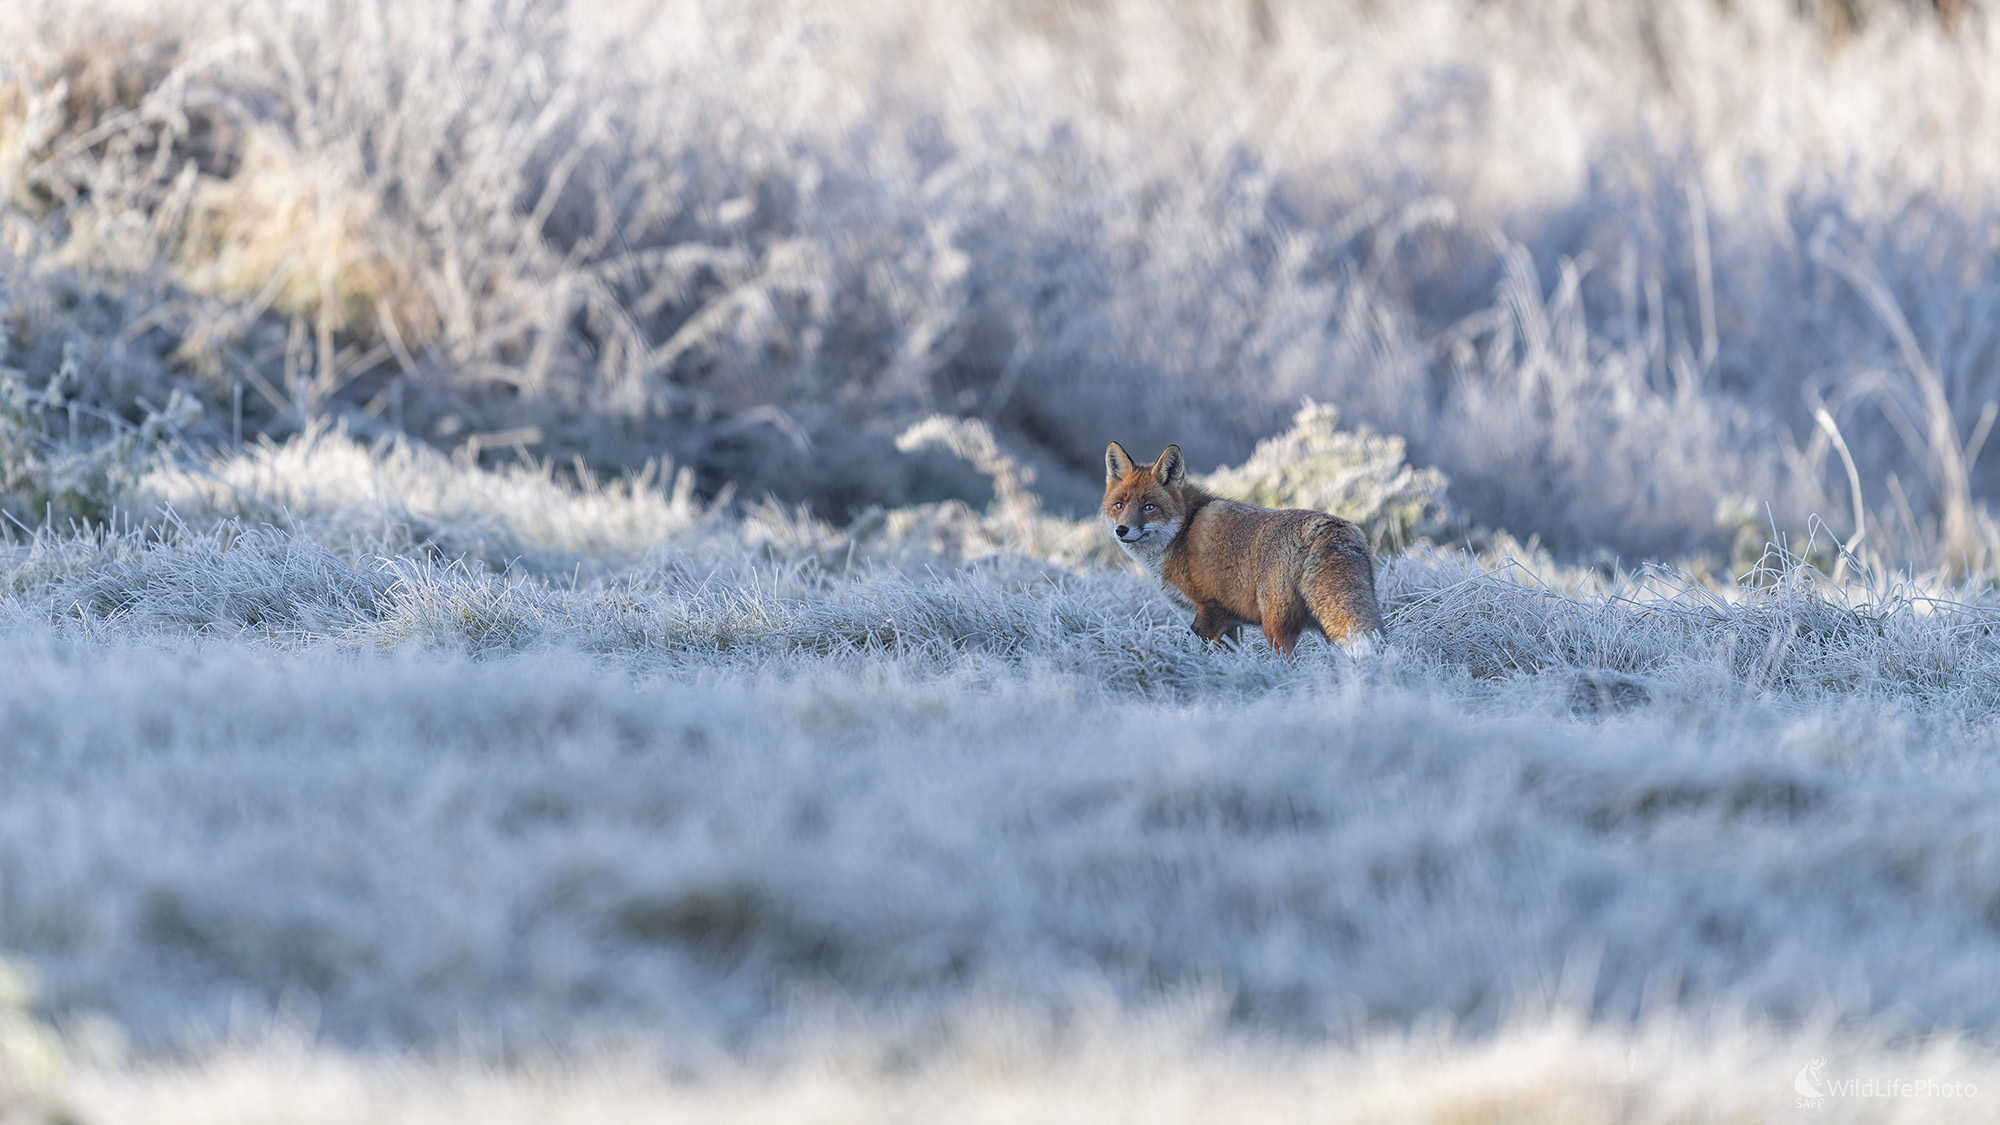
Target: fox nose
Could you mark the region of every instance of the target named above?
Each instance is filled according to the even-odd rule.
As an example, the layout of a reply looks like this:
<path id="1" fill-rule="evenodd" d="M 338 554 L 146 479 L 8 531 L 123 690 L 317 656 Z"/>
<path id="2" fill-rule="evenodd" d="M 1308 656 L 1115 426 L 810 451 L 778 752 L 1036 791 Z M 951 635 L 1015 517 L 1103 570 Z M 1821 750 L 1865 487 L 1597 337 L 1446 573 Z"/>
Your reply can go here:
<path id="1" fill-rule="evenodd" d="M 1116 533 L 1118 537 L 1123 538 L 1127 537 L 1129 529 L 1126 525 L 1119 525 L 1116 529 Z"/>

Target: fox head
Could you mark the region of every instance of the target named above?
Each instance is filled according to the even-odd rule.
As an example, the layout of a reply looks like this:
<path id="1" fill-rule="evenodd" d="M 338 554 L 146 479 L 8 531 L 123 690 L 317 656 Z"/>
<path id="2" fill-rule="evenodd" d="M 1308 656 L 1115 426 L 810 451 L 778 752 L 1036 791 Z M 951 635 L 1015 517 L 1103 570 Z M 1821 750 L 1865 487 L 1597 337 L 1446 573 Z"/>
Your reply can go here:
<path id="1" fill-rule="evenodd" d="M 1188 484 L 1183 456 L 1177 445 L 1169 445 L 1152 465 L 1138 465 L 1120 444 L 1112 441 L 1106 451 L 1106 491 L 1102 511 L 1105 526 L 1128 552 L 1162 553 L 1182 528 L 1186 508 L 1181 491 Z"/>

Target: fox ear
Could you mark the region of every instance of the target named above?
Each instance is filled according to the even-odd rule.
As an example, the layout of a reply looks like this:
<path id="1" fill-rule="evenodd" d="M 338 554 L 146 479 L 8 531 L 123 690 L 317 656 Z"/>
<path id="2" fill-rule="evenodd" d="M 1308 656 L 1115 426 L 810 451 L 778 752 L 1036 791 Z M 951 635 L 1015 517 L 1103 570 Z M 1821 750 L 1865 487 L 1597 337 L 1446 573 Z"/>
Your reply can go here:
<path id="1" fill-rule="evenodd" d="M 1105 459 L 1107 485 L 1118 482 L 1131 473 L 1135 467 L 1133 459 L 1119 443 L 1114 441 L 1108 444 Z"/>
<path id="2" fill-rule="evenodd" d="M 1153 467 L 1154 476 L 1162 486 L 1172 486 L 1185 482 L 1186 474 L 1184 459 L 1178 445 L 1169 445 L 1162 453 Z"/>

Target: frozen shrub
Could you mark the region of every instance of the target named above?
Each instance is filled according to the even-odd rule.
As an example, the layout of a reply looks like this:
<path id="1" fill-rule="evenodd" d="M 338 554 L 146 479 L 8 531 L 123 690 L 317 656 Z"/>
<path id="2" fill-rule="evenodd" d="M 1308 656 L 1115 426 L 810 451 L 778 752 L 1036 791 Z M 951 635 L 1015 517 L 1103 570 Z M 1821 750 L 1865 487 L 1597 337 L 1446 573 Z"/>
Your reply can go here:
<path id="1" fill-rule="evenodd" d="M 1245 463 L 1210 474 L 1202 483 L 1216 493 L 1273 508 L 1307 508 L 1331 513 L 1361 524 L 1374 551 L 1399 551 L 1418 538 L 1435 536 L 1444 529 L 1448 516 L 1445 475 L 1435 469 L 1411 467 L 1405 460 L 1405 442 L 1400 436 L 1375 434 L 1365 427 L 1341 431 L 1336 407 L 1307 400 L 1294 416 L 1289 430 L 1260 442 Z"/>
<path id="2" fill-rule="evenodd" d="M 1110 562 L 1123 558 L 1093 520 L 1069 520 L 1044 512 L 1041 499 L 1031 488 L 1037 473 L 1002 451 L 990 428 L 978 420 L 932 416 L 906 429 L 897 439 L 897 448 L 907 453 L 934 447 L 951 451 L 992 481 L 994 497 L 983 513 L 976 516 L 965 505 L 951 501 L 888 512 L 875 521 L 889 541 L 922 541 L 935 553 L 949 557 L 976 557 L 1003 549 L 1033 557 L 1072 562 L 1087 560 Z"/>
<path id="3" fill-rule="evenodd" d="M 60 374 L 35 391 L 26 386 L 18 372 L 0 366 L 0 511 L 17 531 L 38 522 L 76 520 L 101 523 L 110 519 L 144 473 L 201 413 L 199 404 L 176 389 L 163 409 L 149 409 L 142 423 L 135 426 L 114 414 L 65 398 L 64 390 L 75 382 L 74 365 L 66 361 Z"/>

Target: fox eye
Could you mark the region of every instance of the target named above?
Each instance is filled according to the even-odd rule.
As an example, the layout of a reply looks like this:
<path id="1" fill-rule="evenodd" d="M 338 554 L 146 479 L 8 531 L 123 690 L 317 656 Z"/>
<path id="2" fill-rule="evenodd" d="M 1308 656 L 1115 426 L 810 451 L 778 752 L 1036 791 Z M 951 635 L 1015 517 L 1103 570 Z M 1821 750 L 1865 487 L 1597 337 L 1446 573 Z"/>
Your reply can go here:
<path id="1" fill-rule="evenodd" d="M 1143 510 L 1146 511 L 1152 511 L 1156 510 L 1157 505 L 1150 503 L 1144 505 Z"/>
<path id="2" fill-rule="evenodd" d="M 1124 501 L 1119 501 L 1114 503 L 1113 507 L 1114 511 L 1122 511 L 1125 506 Z"/>

